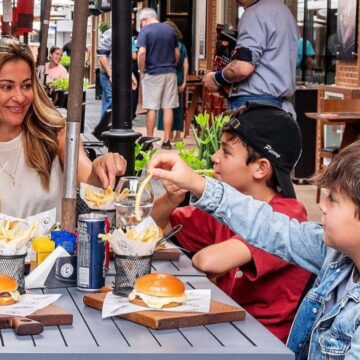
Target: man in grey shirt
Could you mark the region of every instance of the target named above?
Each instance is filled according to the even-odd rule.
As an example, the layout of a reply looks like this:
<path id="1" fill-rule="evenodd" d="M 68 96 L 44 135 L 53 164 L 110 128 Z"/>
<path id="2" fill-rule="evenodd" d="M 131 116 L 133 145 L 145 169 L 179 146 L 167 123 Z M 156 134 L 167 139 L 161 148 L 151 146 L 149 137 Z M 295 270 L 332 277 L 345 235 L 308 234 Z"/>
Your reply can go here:
<path id="1" fill-rule="evenodd" d="M 208 73 L 203 79 L 204 85 L 210 92 L 216 92 L 220 89 L 230 88 L 229 101 L 229 108 L 233 109 L 242 105 L 247 101 L 254 101 L 266 103 L 277 106 L 294 114 L 294 110 L 290 100 L 295 90 L 295 81 L 297 56 L 298 30 L 296 22 L 290 11 L 282 0 L 236 0 L 245 10 L 239 21 L 236 49 L 231 62 L 223 70 Z"/>

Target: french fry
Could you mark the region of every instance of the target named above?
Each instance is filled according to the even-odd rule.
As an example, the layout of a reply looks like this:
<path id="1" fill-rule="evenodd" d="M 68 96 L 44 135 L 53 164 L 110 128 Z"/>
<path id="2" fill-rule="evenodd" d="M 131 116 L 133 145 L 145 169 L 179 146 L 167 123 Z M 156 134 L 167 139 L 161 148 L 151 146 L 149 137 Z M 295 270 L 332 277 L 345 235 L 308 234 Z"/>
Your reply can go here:
<path id="1" fill-rule="evenodd" d="M 200 174 L 204 173 L 207 174 L 207 173 L 210 174 L 214 174 L 215 172 L 215 170 L 213 169 L 198 169 L 193 171 Z"/>
<path id="2" fill-rule="evenodd" d="M 150 181 L 153 175 L 153 171 L 150 171 L 149 175 L 145 178 L 141 184 L 138 192 L 137 193 L 135 201 L 135 216 L 137 221 L 140 222 L 142 219 L 142 212 L 140 208 L 141 200 L 142 195 L 147 185 Z"/>
<path id="3" fill-rule="evenodd" d="M 0 241 L 4 242 L 8 244 L 10 243 L 15 244 L 17 249 L 21 249 L 28 242 L 33 238 L 38 229 L 39 225 L 38 221 L 34 223 L 25 230 L 21 226 L 21 224 L 17 221 L 11 220 L 8 220 L 0 222 Z"/>
<path id="4" fill-rule="evenodd" d="M 97 207 L 98 207 L 107 203 L 114 200 L 114 193 L 110 185 L 104 192 L 95 192 L 92 187 L 88 186 L 85 191 L 85 200 L 92 203 Z"/>
<path id="5" fill-rule="evenodd" d="M 131 194 L 129 189 L 127 188 L 123 189 L 120 193 L 116 193 L 115 196 L 115 201 L 119 201 L 125 199 L 130 196 L 132 196 L 132 194 Z"/>

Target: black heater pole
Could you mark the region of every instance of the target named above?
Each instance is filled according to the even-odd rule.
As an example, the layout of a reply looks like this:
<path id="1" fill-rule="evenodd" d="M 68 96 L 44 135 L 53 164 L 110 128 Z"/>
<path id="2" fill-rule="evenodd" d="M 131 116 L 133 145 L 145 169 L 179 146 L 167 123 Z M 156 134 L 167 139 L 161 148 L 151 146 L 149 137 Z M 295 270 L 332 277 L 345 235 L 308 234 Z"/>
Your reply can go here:
<path id="1" fill-rule="evenodd" d="M 127 0 L 112 1 L 112 129 L 102 134 L 106 144 L 111 152 L 119 152 L 127 161 L 127 168 L 126 175 L 133 175 L 135 171 L 135 142 L 142 134 L 132 131 L 132 111 L 131 68 L 131 46 L 132 26 L 131 22 L 132 10 L 132 2 Z"/>

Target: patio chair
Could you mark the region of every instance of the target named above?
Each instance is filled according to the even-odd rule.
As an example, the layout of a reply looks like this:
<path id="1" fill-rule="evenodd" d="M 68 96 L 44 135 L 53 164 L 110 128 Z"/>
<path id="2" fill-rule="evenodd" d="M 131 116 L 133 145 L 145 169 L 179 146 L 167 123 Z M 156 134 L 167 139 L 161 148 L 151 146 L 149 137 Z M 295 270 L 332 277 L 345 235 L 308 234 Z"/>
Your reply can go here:
<path id="1" fill-rule="evenodd" d="M 326 120 L 322 120 L 317 122 L 317 128 L 318 126 L 316 144 L 318 148 L 318 165 L 316 170 L 316 174 L 325 167 L 325 158 L 330 162 L 339 151 L 339 146 L 325 146 L 325 126 L 329 126 L 329 124 Z M 319 104 L 319 108 L 321 112 L 350 112 L 348 111 L 360 112 L 360 99 L 327 99 L 321 98 Z M 316 199 L 316 203 L 319 203 L 321 195 L 321 188 L 317 186 Z M 331 123 L 331 126 L 336 125 L 344 125 L 343 121 L 338 123 Z"/>

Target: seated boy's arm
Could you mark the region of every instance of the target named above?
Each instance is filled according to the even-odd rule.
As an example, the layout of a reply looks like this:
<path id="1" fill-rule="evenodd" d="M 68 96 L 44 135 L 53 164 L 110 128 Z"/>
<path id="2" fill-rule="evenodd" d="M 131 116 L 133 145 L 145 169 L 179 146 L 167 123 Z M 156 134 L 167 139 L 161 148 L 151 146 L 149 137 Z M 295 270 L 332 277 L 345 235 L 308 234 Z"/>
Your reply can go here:
<path id="1" fill-rule="evenodd" d="M 205 273 L 209 273 L 213 275 L 217 275 L 225 273 L 236 267 L 240 267 L 252 261 L 252 256 L 248 247 L 241 241 L 234 238 L 208 246 L 199 251 L 193 256 L 192 261 L 194 266 Z"/>
<path id="2" fill-rule="evenodd" d="M 269 204 L 254 199 L 241 193 L 228 185 L 211 178 L 207 178 L 205 188 L 200 199 L 192 198 L 191 204 L 206 211 L 219 221 L 227 225 L 236 233 L 242 236 L 248 242 L 253 245 L 282 258 L 287 261 L 300 266 L 317 275 L 329 250 L 323 242 L 323 228 L 318 224 L 310 222 L 299 223 L 296 219 L 290 219 L 286 215 L 274 212 Z"/>

